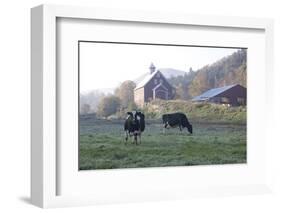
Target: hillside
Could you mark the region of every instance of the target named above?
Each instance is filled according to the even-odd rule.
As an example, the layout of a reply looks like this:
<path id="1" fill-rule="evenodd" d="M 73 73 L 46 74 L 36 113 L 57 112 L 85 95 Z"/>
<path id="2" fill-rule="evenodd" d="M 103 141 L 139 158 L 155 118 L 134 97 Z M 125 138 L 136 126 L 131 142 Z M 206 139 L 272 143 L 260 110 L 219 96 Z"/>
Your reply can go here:
<path id="1" fill-rule="evenodd" d="M 225 57 L 211 65 L 208 65 L 198 70 L 197 71 L 195 76 L 188 88 L 188 92 L 192 98 L 193 97 L 196 96 L 209 89 L 233 84 L 239 84 L 246 87 L 247 65 L 247 51 L 244 49 L 238 51 L 227 57 Z"/>
<path id="2" fill-rule="evenodd" d="M 187 115 L 191 122 L 208 123 L 215 123 L 236 124 L 241 124 L 246 125 L 246 107 L 241 106 L 239 107 L 229 107 L 222 105 L 207 103 L 194 103 L 190 101 L 178 100 L 163 101 L 161 100 L 150 101 L 143 109 L 147 119 L 161 119 L 162 115 L 166 113 L 178 112 L 182 112 Z"/>
<path id="3" fill-rule="evenodd" d="M 207 65 L 200 69 L 196 71 L 189 71 L 186 75 L 182 76 L 173 77 L 168 80 L 176 89 L 177 93 L 176 99 L 182 99 L 187 100 L 200 94 L 209 89 L 233 84 L 239 84 L 246 87 L 247 65 L 247 50 L 243 49 L 236 52 L 229 56 L 225 57 L 210 65 Z"/>

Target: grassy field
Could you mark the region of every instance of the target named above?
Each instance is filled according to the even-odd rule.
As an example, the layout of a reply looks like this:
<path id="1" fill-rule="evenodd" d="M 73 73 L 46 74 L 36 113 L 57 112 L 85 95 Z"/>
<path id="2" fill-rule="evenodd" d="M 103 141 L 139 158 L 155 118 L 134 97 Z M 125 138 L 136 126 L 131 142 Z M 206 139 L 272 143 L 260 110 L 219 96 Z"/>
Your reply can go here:
<path id="1" fill-rule="evenodd" d="M 129 168 L 172 166 L 203 165 L 216 164 L 223 164 L 246 163 L 246 124 L 204 123 L 196 123 L 190 120 L 193 125 L 194 134 L 190 135 L 186 130 L 181 132 L 177 129 L 169 129 L 163 134 L 161 120 L 146 120 L 146 129 L 142 136 L 142 144 L 137 146 L 131 143 L 124 144 L 123 120 L 108 120 L 96 119 L 90 116 L 80 116 L 79 166 L 81 170 L 100 169 Z"/>

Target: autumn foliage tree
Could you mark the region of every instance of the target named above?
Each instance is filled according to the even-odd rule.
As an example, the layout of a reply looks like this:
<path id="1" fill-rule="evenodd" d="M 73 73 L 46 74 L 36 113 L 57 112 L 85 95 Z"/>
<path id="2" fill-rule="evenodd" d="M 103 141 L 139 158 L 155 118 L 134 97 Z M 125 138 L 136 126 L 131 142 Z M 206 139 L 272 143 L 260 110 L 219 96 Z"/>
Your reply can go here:
<path id="1" fill-rule="evenodd" d="M 128 81 L 124 81 L 115 91 L 115 96 L 117 96 L 120 100 L 120 107 L 123 108 L 132 108 L 135 106 L 134 101 L 134 89 L 136 86 L 136 85 L 133 81 L 127 80 Z"/>

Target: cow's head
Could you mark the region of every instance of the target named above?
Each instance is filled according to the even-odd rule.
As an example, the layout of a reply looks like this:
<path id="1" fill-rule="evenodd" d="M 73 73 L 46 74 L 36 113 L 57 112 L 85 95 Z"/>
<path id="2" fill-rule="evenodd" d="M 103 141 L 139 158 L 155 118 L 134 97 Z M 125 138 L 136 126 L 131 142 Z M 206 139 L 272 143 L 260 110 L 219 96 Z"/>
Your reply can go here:
<path id="1" fill-rule="evenodd" d="M 187 126 L 188 131 L 191 135 L 193 133 L 193 129 L 191 124 L 190 124 L 188 125 Z"/>
<path id="2" fill-rule="evenodd" d="M 127 116 L 126 119 L 132 119 L 133 117 L 133 113 L 131 112 L 127 112 Z"/>
<path id="3" fill-rule="evenodd" d="M 127 115 L 132 116 L 133 116 L 133 113 L 131 112 L 127 112 Z"/>
<path id="4" fill-rule="evenodd" d="M 140 119 L 144 119 L 145 117 L 143 113 L 138 111 L 136 112 L 136 116 L 140 118 Z"/>

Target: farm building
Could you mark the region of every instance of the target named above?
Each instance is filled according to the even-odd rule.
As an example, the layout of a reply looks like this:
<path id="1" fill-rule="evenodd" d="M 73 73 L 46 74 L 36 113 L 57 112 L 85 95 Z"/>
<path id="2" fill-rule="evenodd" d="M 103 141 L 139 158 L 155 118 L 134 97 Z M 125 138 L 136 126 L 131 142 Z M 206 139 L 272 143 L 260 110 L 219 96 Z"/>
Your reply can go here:
<path id="1" fill-rule="evenodd" d="M 246 105 L 247 97 L 247 89 L 244 87 L 238 84 L 233 84 L 235 85 L 231 85 L 212 89 L 209 90 L 200 95 L 193 98 L 192 101 L 197 102 L 209 102 L 221 104 L 228 104 L 232 106 Z"/>
<path id="2" fill-rule="evenodd" d="M 143 106 L 145 103 L 155 99 L 159 99 L 168 100 L 173 98 L 175 94 L 175 90 L 170 84 L 164 76 L 159 70 L 156 70 L 156 68 L 152 63 L 149 68 L 150 70 L 139 82 L 134 90 L 134 99 L 135 103 L 139 106 Z"/>

